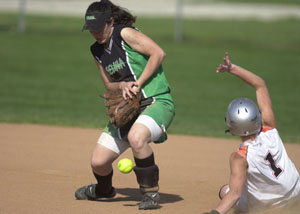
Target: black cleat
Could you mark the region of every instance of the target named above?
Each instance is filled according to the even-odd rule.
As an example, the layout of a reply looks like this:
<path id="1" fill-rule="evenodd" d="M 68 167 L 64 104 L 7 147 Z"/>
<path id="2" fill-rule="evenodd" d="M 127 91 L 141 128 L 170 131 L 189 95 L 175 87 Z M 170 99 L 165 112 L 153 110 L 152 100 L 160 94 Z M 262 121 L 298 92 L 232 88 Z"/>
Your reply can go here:
<path id="1" fill-rule="evenodd" d="M 113 198 L 116 194 L 115 188 L 113 187 L 112 186 L 111 191 L 105 194 L 97 194 L 96 191 L 96 184 L 92 184 L 87 186 L 82 187 L 77 190 L 76 190 L 75 194 L 75 198 L 78 200 L 95 200 L 103 198 Z"/>
<path id="2" fill-rule="evenodd" d="M 142 210 L 156 209 L 159 208 L 158 202 L 160 198 L 158 192 L 148 192 L 144 194 L 141 202 L 139 205 L 139 209 Z"/>

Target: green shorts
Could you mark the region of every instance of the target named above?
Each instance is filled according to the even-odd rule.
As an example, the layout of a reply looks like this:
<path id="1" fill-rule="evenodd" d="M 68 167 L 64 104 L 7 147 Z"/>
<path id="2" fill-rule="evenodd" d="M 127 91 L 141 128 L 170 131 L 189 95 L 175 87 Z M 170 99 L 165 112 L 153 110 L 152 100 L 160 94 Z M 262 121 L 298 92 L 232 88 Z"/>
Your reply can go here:
<path id="1" fill-rule="evenodd" d="M 163 135 L 157 140 L 153 142 L 158 143 L 159 143 L 163 142 L 167 140 L 167 135 L 166 131 L 169 127 L 175 115 L 175 107 L 170 94 L 165 94 L 155 97 L 154 102 L 148 106 L 143 110 L 139 116 L 139 117 L 145 115 L 146 115 L 152 118 L 163 131 Z M 122 133 L 122 127 L 121 129 L 117 129 L 112 126 L 109 122 L 104 130 L 104 131 L 114 137 L 116 137 L 123 140 L 127 140 L 127 135 L 129 131 L 130 128 L 125 131 L 125 133 Z"/>

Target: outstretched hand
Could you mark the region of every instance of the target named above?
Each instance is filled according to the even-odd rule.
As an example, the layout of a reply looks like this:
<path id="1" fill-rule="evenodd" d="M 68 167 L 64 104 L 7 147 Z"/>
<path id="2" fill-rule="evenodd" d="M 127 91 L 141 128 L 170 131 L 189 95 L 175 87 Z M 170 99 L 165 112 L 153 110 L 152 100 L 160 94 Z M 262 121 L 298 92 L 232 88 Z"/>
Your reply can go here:
<path id="1" fill-rule="evenodd" d="M 231 68 L 232 68 L 232 64 L 229 58 L 228 53 L 228 52 L 225 53 L 224 64 L 220 64 L 216 71 L 218 73 L 226 72 L 230 72 Z"/>

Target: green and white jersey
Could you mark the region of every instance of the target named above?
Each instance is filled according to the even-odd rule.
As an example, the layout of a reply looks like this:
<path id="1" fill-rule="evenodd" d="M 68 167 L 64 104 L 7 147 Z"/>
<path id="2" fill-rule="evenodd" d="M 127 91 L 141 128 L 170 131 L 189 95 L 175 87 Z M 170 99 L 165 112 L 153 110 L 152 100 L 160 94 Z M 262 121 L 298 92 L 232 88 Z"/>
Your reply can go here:
<path id="1" fill-rule="evenodd" d="M 113 31 L 108 47 L 106 47 L 96 42 L 91 46 L 91 51 L 95 59 L 103 66 L 113 82 L 130 81 L 134 81 L 138 80 L 142 73 L 148 61 L 149 57 L 142 54 L 132 49 L 123 39 L 120 34 L 121 30 L 128 27 L 130 28 L 137 29 L 129 25 L 120 24 L 116 24 Z M 170 88 L 165 76 L 163 70 L 162 66 L 160 66 L 155 73 L 142 87 L 142 100 L 145 99 L 154 97 L 168 93 L 170 93 Z"/>
<path id="2" fill-rule="evenodd" d="M 128 27 L 136 29 L 130 25 L 116 24 L 115 23 L 113 32 L 108 47 L 95 42 L 91 47 L 91 51 L 94 57 L 103 67 L 109 76 L 112 82 L 131 81 L 137 81 L 143 72 L 149 57 L 142 54 L 134 50 L 125 42 L 121 36 L 121 30 Z M 158 125 L 167 128 L 170 124 L 174 115 L 174 104 L 170 92 L 170 88 L 163 71 L 162 66 L 160 66 L 157 70 L 141 88 L 142 95 L 139 115 L 144 114 L 145 114 L 151 117 L 156 121 Z M 104 131 L 113 136 L 118 137 L 121 139 L 126 139 L 128 132 L 138 116 L 121 128 L 116 129 L 109 123 Z"/>

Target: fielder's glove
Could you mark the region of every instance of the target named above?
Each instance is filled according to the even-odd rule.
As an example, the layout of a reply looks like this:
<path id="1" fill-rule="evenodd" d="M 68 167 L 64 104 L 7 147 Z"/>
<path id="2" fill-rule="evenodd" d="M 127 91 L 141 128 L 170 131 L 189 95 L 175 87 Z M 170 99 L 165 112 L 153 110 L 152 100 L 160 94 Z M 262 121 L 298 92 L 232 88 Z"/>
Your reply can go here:
<path id="1" fill-rule="evenodd" d="M 130 121 L 138 114 L 138 112 L 140 105 L 140 94 L 141 93 L 137 92 L 137 95 L 133 95 L 132 98 L 127 97 L 129 98 L 125 101 L 122 95 L 122 90 L 114 91 L 109 90 L 104 93 L 104 97 L 105 101 L 104 102 L 106 109 L 106 113 L 109 117 L 109 120 L 112 125 L 116 128 L 120 128 L 127 124 Z"/>

